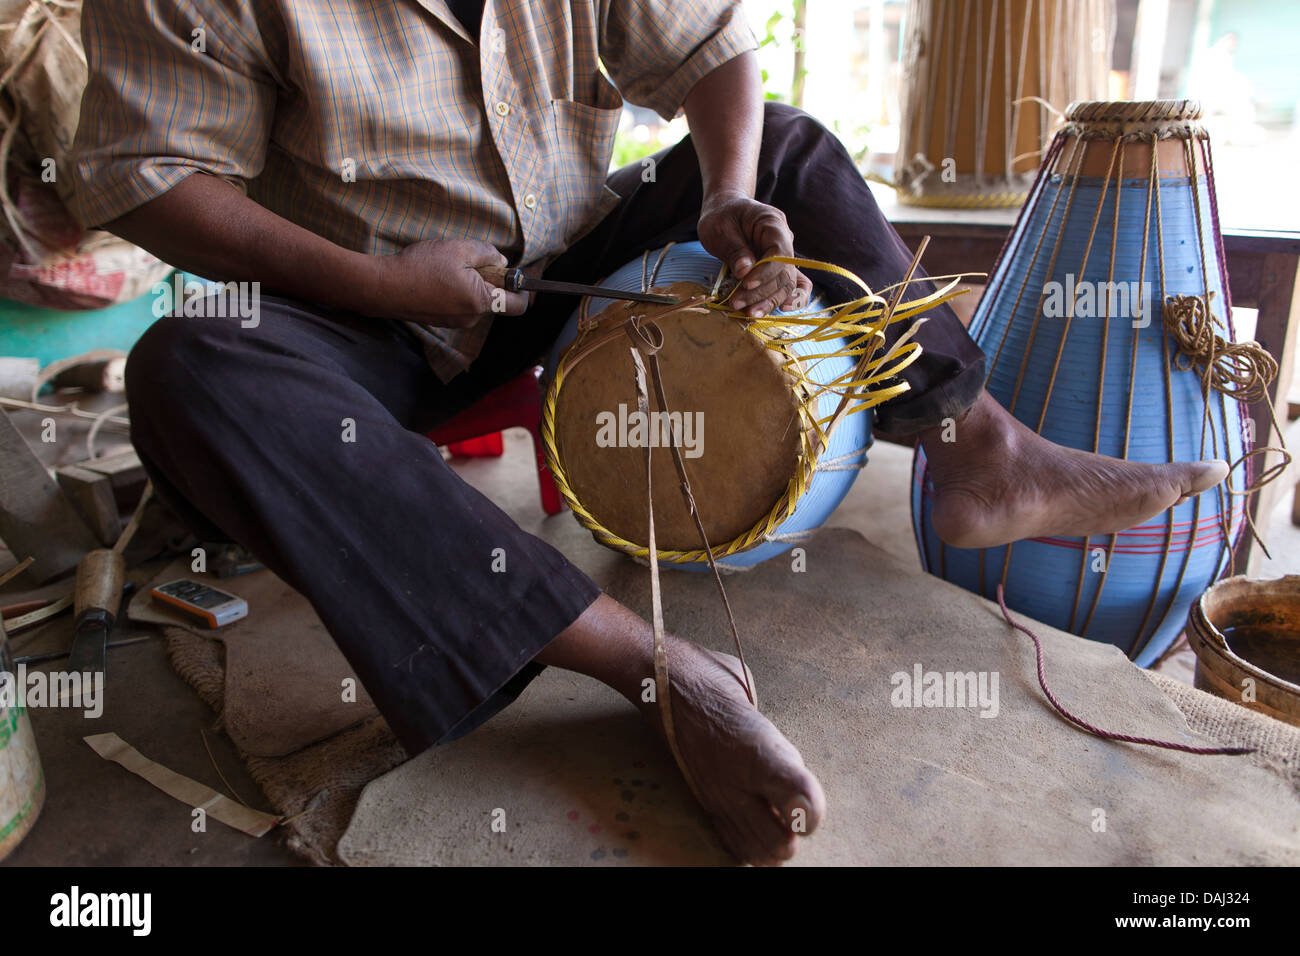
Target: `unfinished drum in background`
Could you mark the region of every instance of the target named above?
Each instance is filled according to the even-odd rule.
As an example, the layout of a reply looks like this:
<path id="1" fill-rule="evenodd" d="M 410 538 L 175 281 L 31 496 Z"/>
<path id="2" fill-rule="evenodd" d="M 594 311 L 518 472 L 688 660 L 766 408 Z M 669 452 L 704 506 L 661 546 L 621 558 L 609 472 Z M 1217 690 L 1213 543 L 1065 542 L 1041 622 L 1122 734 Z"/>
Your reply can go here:
<path id="1" fill-rule="evenodd" d="M 902 120 L 894 183 L 901 203 L 917 205 L 977 207 L 1019 206 L 1027 196 L 1044 149 L 1057 125 L 1055 117 L 1071 102 L 1106 98 L 1113 26 L 1112 4 L 1107 0 L 909 0 L 903 53 Z"/>
<path id="2" fill-rule="evenodd" d="M 649 435 L 634 433 L 637 396 L 629 336 L 620 331 L 632 314 L 649 315 L 662 332 L 663 344 L 658 353 L 666 395 L 695 500 L 714 556 L 722 567 L 747 567 L 788 550 L 825 521 L 851 488 L 871 442 L 871 414 L 848 414 L 822 443 L 817 422 L 834 414 L 842 396 L 830 387 L 853 375 L 857 357 L 840 342 L 799 338 L 808 328 L 782 328 L 780 312 L 763 322 L 746 322 L 723 311 L 702 308 L 670 315 L 672 308 L 602 299 L 575 313 L 547 363 L 550 386 L 544 410 L 543 435 L 555 481 L 580 522 L 604 545 L 636 556 L 647 557 L 648 503 L 644 444 Z M 648 287 L 706 300 L 722 266 L 694 241 L 654 252 L 621 268 L 600 284 L 631 292 Z M 696 526 L 685 503 L 670 448 L 652 446 L 655 527 L 659 560 L 682 567 L 703 569 L 708 564 Z M 805 322 L 821 308 L 815 304 L 799 313 Z M 652 391 L 651 416 L 661 411 Z"/>
<path id="3" fill-rule="evenodd" d="M 1245 523 L 1246 494 L 1255 479 L 1247 427 L 1249 402 L 1264 399 L 1277 363 L 1256 344 L 1235 342 L 1208 140 L 1194 101 L 1074 103 L 1067 115 L 1069 122 L 1053 141 L 1037 183 L 991 276 L 970 331 L 989 359 L 988 391 L 1021 422 L 1056 444 L 1134 461 L 1157 463 L 1221 458 L 1235 465 L 1228 481 L 1130 529 L 1091 537 L 1046 537 L 983 550 L 950 548 L 937 537 L 930 522 L 931 495 L 925 455 L 917 450 L 912 510 L 925 569 L 991 599 L 1002 582 L 1010 607 L 1063 630 L 1117 645 L 1143 667 L 1154 663 L 1183 630 L 1190 604 L 1223 572 Z"/>

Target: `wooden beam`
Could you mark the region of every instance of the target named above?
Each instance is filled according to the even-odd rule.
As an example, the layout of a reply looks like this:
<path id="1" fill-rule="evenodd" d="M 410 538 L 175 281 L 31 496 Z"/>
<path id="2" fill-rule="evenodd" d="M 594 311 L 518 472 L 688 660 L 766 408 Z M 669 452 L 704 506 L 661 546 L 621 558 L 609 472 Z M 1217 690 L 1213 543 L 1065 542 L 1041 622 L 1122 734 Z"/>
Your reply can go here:
<path id="1" fill-rule="evenodd" d="M 120 511 L 109 476 L 75 465 L 60 467 L 56 472 L 56 479 L 59 485 L 69 497 L 81 516 L 102 544 L 107 547 L 114 544 L 122 529 Z"/>
<path id="2" fill-rule="evenodd" d="M 101 546 L 7 415 L 0 412 L 0 537 L 19 561 L 31 556 L 35 559 L 27 573 L 39 585 L 74 568 L 85 553 Z"/>
<path id="3" fill-rule="evenodd" d="M 1010 233 L 1010 225 L 965 220 L 949 224 L 926 219 L 897 221 L 891 223 L 912 252 L 924 235 L 932 235 L 932 240 L 923 267 L 930 274 L 965 272 L 990 272 Z M 1257 308 L 1267 260 L 1273 255 L 1300 257 L 1300 237 L 1288 234 L 1236 231 L 1223 235 L 1231 295 L 1234 307 Z"/>
<path id="4" fill-rule="evenodd" d="M 147 476 L 135 450 L 129 450 L 117 454 L 79 462 L 78 466 L 109 478 L 115 499 L 120 510 L 126 511 L 134 508 L 139 499 L 147 480 Z"/>

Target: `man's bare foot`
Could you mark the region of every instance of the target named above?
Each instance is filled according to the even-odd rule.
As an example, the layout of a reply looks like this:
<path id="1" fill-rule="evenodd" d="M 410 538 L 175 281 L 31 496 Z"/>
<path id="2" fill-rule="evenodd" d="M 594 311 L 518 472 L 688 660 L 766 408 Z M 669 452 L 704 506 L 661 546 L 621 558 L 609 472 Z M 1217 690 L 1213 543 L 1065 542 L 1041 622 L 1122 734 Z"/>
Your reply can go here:
<path id="1" fill-rule="evenodd" d="M 681 755 L 694 782 L 700 802 L 709 813 L 724 844 L 741 862 L 773 866 L 793 857 L 798 838 L 814 831 L 825 814 L 825 799 L 818 781 L 807 769 L 797 749 L 748 702 L 740 660 L 670 636 L 667 642 L 675 734 Z M 658 734 L 663 735 L 658 705 L 642 708 Z"/>
<path id="2" fill-rule="evenodd" d="M 942 427 L 921 434 L 935 493 L 931 521 L 940 539 L 962 549 L 992 547 L 1018 540 L 1043 536 L 1081 536 L 1121 531 L 1217 484 L 1227 476 L 1228 464 L 1218 460 L 1158 465 L 1132 462 L 1070 449 L 1052 443 L 1024 426 L 984 391 L 969 413 L 952 428 L 956 441 L 944 442 Z"/>
<path id="3" fill-rule="evenodd" d="M 795 747 L 748 702 L 738 660 L 706 650 L 684 640 L 668 637 L 667 647 L 676 740 L 700 798 L 726 848 L 742 862 L 763 865 L 778 864 L 794 856 L 798 837 L 813 833 L 825 814 L 825 799 L 818 780 L 808 771 Z M 653 677 L 653 639 L 649 624 L 607 596 L 602 596 L 536 658 L 539 662 L 585 673 L 611 685 L 642 711 L 662 739 L 663 733 L 658 703 L 642 701 L 643 680 Z"/>

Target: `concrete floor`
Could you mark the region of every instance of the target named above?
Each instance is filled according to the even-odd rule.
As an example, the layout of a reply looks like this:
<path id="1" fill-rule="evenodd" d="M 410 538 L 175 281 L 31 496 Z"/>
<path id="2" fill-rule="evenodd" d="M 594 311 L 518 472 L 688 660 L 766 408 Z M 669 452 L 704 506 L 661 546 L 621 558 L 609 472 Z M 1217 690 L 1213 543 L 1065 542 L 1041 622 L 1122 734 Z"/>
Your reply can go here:
<path id="1" fill-rule="evenodd" d="M 238 797 L 257 808 L 271 810 L 225 736 L 211 730 L 217 717 L 170 668 L 161 639 L 110 651 L 110 691 L 104 717 L 86 721 L 79 712 L 54 708 L 32 711 L 47 782 L 48 800 L 35 828 L 3 865 L 296 865 L 298 860 L 273 834 L 256 840 L 211 820 L 206 833 L 192 833 L 190 809 L 91 751 L 81 737 L 113 730 L 149 758 L 226 793 L 217 766 Z M 881 547 L 918 568 L 908 505 L 911 450 L 879 442 L 871 453 L 871 463 L 829 524 L 854 528 Z M 457 469 L 504 507 L 525 529 L 542 535 L 562 550 L 589 537 L 567 513 L 546 519 L 540 510 L 527 433 L 511 431 L 504 459 L 457 462 Z M 1300 572 L 1300 530 L 1289 525 L 1289 496 L 1270 523 L 1274 560 L 1265 571 L 1269 575 Z M 35 639 L 22 641 L 20 655 L 68 646 L 72 623 L 66 615 L 49 624 Z M 115 639 L 152 633 L 149 629 L 129 626 L 115 633 Z M 7 554 L 0 553 L 0 570 L 13 564 Z M 153 573 L 142 568 L 140 581 Z M 624 560 L 611 552 L 610 562 Z"/>

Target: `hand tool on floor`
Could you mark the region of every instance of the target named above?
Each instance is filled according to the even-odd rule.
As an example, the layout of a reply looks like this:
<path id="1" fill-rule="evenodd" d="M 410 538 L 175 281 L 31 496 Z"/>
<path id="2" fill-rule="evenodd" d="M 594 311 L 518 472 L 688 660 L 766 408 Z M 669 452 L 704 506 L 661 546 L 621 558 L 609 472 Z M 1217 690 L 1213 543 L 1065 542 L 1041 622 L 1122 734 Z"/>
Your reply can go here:
<path id="1" fill-rule="evenodd" d="M 67 665 L 68 672 L 103 672 L 106 668 L 107 637 L 117 616 L 125 575 L 125 563 L 121 555 L 111 550 L 101 549 L 88 552 L 78 565 L 77 572 L 74 604 L 76 617 L 73 642 Z"/>
<path id="2" fill-rule="evenodd" d="M 69 657 L 69 651 L 55 651 L 45 653 L 16 657 L 13 661 L 15 665 L 20 664 L 35 665 Z M 106 646 L 109 650 L 155 640 L 154 634 L 107 642 Z"/>
<path id="3" fill-rule="evenodd" d="M 520 269 L 495 266 L 480 266 L 475 269 L 490 285 L 512 292 L 534 291 L 618 299 L 669 305 L 678 304 L 680 298 L 672 295 L 613 290 L 595 286 L 534 278 L 527 275 Z"/>

